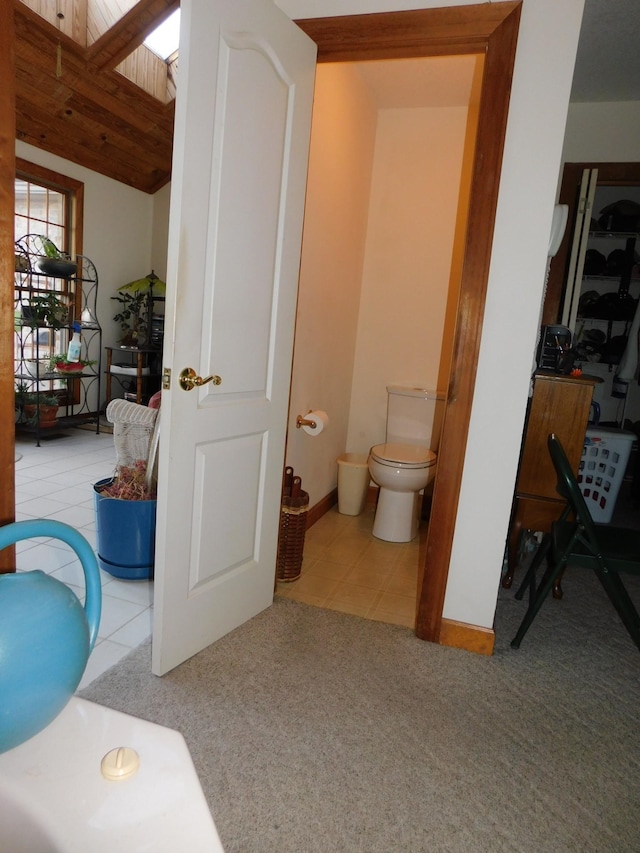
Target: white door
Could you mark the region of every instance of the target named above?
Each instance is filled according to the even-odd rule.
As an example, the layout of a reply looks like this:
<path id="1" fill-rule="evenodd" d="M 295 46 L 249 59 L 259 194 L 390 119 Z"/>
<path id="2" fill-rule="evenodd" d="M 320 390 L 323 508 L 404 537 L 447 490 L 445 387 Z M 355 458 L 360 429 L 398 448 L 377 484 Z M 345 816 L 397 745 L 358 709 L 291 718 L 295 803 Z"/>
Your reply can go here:
<path id="1" fill-rule="evenodd" d="M 273 599 L 279 515 L 315 65 L 316 45 L 269 0 L 193 0 L 182 3 L 182 24 L 169 235 L 164 366 L 171 369 L 170 387 L 162 399 L 152 670 L 160 676 L 270 605 Z M 187 367 L 203 378 L 218 374 L 223 381 L 181 390 L 178 374 Z"/>

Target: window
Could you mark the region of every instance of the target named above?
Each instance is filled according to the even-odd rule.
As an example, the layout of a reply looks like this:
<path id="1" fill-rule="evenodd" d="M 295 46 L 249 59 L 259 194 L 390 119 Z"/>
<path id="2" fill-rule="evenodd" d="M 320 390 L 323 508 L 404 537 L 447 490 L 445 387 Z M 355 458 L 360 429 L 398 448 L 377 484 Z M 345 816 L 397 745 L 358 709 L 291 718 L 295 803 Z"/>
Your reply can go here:
<path id="1" fill-rule="evenodd" d="M 83 184 L 39 166 L 17 159 L 16 164 L 14 233 L 16 242 L 30 234 L 41 235 L 50 239 L 58 249 L 74 256 L 81 253 Z M 19 375 L 25 372 L 24 359 L 36 359 L 43 360 L 58 352 L 66 351 L 70 329 L 32 329 L 25 324 L 14 345 L 15 371 Z M 16 314 L 20 315 L 33 297 L 43 297 L 53 292 L 64 302 L 68 300 L 67 280 L 39 276 L 31 278 L 17 275 L 15 292 Z M 68 323 L 78 318 L 71 316 Z M 78 304 L 73 312 L 81 310 Z M 55 383 L 63 389 L 64 383 Z"/>
<path id="2" fill-rule="evenodd" d="M 27 234 L 41 234 L 52 240 L 59 249 L 72 255 L 81 254 L 83 203 L 83 195 L 84 185 L 80 182 L 18 158 L 16 162 L 15 205 L 15 240 Z"/>

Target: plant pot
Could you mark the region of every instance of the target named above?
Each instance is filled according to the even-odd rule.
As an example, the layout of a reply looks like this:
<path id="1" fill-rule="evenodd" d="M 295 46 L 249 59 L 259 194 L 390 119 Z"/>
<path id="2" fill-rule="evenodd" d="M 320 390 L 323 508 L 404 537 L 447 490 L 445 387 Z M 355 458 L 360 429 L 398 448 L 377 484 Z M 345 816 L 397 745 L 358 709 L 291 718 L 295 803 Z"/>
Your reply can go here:
<path id="1" fill-rule="evenodd" d="M 143 346 L 145 341 L 143 336 L 136 331 L 132 330 L 124 333 L 121 339 L 121 345 L 126 347 L 135 348 Z"/>
<path id="2" fill-rule="evenodd" d="M 107 478 L 94 484 L 94 503 L 96 515 L 97 548 L 99 565 L 105 571 L 113 576 L 127 580 L 152 579 L 155 553 L 156 500 L 124 500 L 103 495 L 100 491 L 113 483 L 113 478 Z"/>
<path id="3" fill-rule="evenodd" d="M 39 428 L 51 428 L 56 426 L 57 422 L 57 416 L 58 406 L 53 406 L 41 403 L 39 404 L 24 404 L 24 413 L 28 423 L 36 423 L 36 417 Z"/>
<path id="4" fill-rule="evenodd" d="M 68 278 L 76 274 L 77 270 L 77 263 L 66 259 L 58 258 L 39 257 L 36 261 L 39 271 L 46 275 L 63 278 Z"/>
<path id="5" fill-rule="evenodd" d="M 49 359 L 42 359 L 38 360 L 34 359 L 25 359 L 23 363 L 26 373 L 33 378 L 43 378 L 49 371 Z"/>
<path id="6" fill-rule="evenodd" d="M 57 362 L 55 365 L 55 370 L 60 373 L 82 373 L 84 366 L 81 362 Z"/>

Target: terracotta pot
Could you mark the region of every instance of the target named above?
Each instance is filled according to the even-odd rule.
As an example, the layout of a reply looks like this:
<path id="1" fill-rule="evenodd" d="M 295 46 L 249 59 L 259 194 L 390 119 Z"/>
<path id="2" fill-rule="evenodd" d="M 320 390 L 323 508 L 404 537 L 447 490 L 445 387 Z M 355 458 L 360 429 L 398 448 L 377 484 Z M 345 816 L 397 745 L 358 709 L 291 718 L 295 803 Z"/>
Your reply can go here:
<path id="1" fill-rule="evenodd" d="M 42 403 L 37 406 L 36 404 L 25 404 L 24 408 L 24 412 L 29 422 L 34 422 L 36 417 L 36 411 L 39 410 L 38 425 L 42 428 L 54 427 L 57 422 L 57 416 L 58 406 L 47 405 Z"/>

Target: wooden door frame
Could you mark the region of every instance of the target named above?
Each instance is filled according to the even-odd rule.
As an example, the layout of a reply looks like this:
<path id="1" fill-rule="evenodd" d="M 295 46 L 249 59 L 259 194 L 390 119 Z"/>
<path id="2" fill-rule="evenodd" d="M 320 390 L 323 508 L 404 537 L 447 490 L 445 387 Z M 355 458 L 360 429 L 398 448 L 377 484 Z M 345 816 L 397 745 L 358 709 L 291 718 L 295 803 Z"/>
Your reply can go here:
<path id="1" fill-rule="evenodd" d="M 15 516 L 15 489 L 14 485 L 15 451 L 14 420 L 12 414 L 14 407 L 13 333 L 14 319 L 13 289 L 14 283 L 14 221 L 15 211 L 14 190 L 15 168 L 15 63 L 14 14 L 13 3 L 0 4 L 0 77 L 3 81 L 0 91 L 0 483 L 0 526 L 13 521 Z M 0 572 L 14 571 L 15 567 L 15 550 L 13 546 L 0 552 Z"/>
<path id="2" fill-rule="evenodd" d="M 455 636 L 454 622 L 447 625 L 446 639 L 442 637 L 444 604 L 473 397 L 481 337 L 502 159 L 517 38 L 522 2 L 510 2 L 398 12 L 296 20 L 296 24 L 314 40 L 318 47 L 318 62 L 357 61 L 484 53 L 485 58 L 465 244 L 444 421 L 425 557 L 419 572 L 416 612 L 416 635 L 422 639 L 467 647 L 490 653 L 494 644 L 492 631 L 480 643 L 461 626 L 462 636 Z"/>

